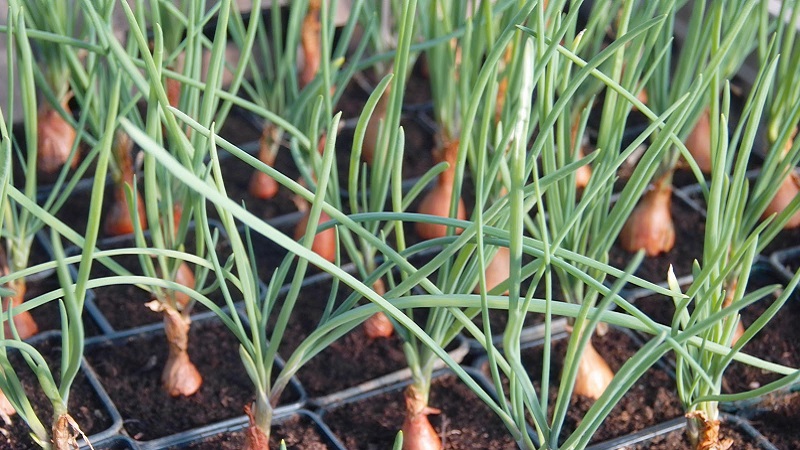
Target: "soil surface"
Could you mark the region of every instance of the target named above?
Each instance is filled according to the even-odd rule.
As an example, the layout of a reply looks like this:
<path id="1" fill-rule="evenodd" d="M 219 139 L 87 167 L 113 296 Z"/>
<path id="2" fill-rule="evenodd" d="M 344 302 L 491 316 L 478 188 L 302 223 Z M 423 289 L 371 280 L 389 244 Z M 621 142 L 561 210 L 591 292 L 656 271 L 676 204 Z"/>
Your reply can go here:
<path id="1" fill-rule="evenodd" d="M 216 321 L 197 321 L 192 324 L 189 340 L 189 355 L 203 377 L 203 385 L 197 393 L 190 397 L 171 398 L 161 386 L 160 378 L 167 353 L 167 343 L 162 333 L 151 333 L 130 338 L 118 345 L 97 345 L 87 349 L 87 358 L 122 415 L 125 429 L 132 438 L 142 441 L 150 440 L 242 415 L 244 406 L 252 400 L 254 393 L 252 384 L 243 367 L 238 353 L 239 343 L 228 329 Z M 282 402 L 291 401 L 297 396 L 288 391 Z"/>
<path id="2" fill-rule="evenodd" d="M 644 444 L 640 444 L 624 448 L 634 450 L 685 450 L 693 448 L 690 443 L 684 430 L 678 430 L 656 437 Z M 723 422 L 720 428 L 721 439 L 733 439 L 734 443 L 732 448 L 738 450 L 758 450 L 763 448 L 754 437 L 750 435 L 745 431 L 737 427 L 729 425 Z"/>
<path id="3" fill-rule="evenodd" d="M 270 448 L 278 450 L 281 440 L 285 442 L 287 449 L 320 450 L 337 449 L 311 419 L 306 416 L 293 416 L 273 426 L 270 438 Z M 246 430 L 237 431 L 219 434 L 185 446 L 168 447 L 167 450 L 175 449 L 208 450 L 239 450 L 243 448 L 246 440 Z"/>
<path id="4" fill-rule="evenodd" d="M 445 448 L 454 450 L 481 449 L 493 450 L 518 448 L 502 423 L 493 412 L 453 375 L 448 375 L 435 380 L 431 389 L 429 405 L 441 410 L 441 414 L 429 416 L 430 421 L 442 439 Z M 403 390 L 394 390 L 361 401 L 340 406 L 325 413 L 323 419 L 346 447 L 351 450 L 361 449 L 366 450 L 391 448 L 397 433 L 402 426 L 405 408 Z"/>
<path id="5" fill-rule="evenodd" d="M 326 395 L 346 388 L 355 386 L 363 382 L 407 367 L 405 355 L 402 350 L 402 340 L 395 334 L 390 338 L 371 340 L 367 338 L 362 326 L 358 327 L 336 341 L 304 365 L 297 375 L 310 398 Z M 318 325 L 331 291 L 330 282 L 316 284 L 303 288 L 292 313 L 280 347 L 279 353 L 287 358 Z M 337 300 L 337 305 L 341 303 L 351 291 L 341 285 Z M 277 318 L 277 309 L 273 316 Z M 275 306 L 280 307 L 282 302 Z"/>
<path id="6" fill-rule="evenodd" d="M 132 284 L 115 284 L 94 289 L 94 302 L 102 314 L 115 330 L 124 330 L 160 322 L 162 318 L 161 314 L 153 311 L 145 305 L 153 299 L 154 295 L 144 289 Z M 113 258 L 115 262 L 135 275 L 140 275 L 144 273 L 138 255 L 120 255 Z M 115 249 L 128 248 L 134 246 L 133 238 L 121 237 L 102 241 L 98 243 L 98 248 L 104 249 Z M 94 263 L 91 276 L 93 279 L 117 275 L 101 263 Z M 230 251 L 227 241 L 217 244 L 217 254 L 223 264 Z M 225 303 L 219 291 L 209 292 L 201 290 L 201 286 L 197 285 L 195 289 L 199 290 L 217 304 Z M 185 252 L 196 252 L 194 233 L 191 229 L 185 242 Z M 195 301 L 192 311 L 193 314 L 208 311 L 201 303 Z M 206 283 L 210 284 L 215 277 L 213 273 L 208 275 Z M 197 269 L 190 264 L 192 270 Z"/>
<path id="7" fill-rule="evenodd" d="M 682 415 L 683 410 L 674 388 L 675 382 L 662 365 L 656 365 L 647 371 L 622 398 L 594 434 L 591 442 L 596 443 L 626 435 Z M 611 327 L 604 336 L 595 335 L 592 340 L 594 346 L 615 373 L 638 350 L 638 344 L 629 334 Z M 563 338 L 553 342 L 552 362 L 550 376 L 549 405 L 548 418 L 552 416 L 560 382 L 563 358 L 566 352 L 568 340 Z M 573 395 L 559 441 L 563 442 L 578 425 L 594 402 L 590 398 Z M 542 346 L 535 346 L 522 350 L 522 361 L 527 367 L 528 374 L 538 392 L 541 386 L 542 360 Z M 488 368 L 484 367 L 483 372 L 488 376 Z"/>
<path id="8" fill-rule="evenodd" d="M 109 429 L 113 424 L 112 419 L 104 404 L 90 384 L 81 370 L 72 385 L 68 402 L 70 413 L 86 435 L 90 436 Z M 42 390 L 35 376 L 30 370 L 19 354 L 11 355 L 12 365 L 15 369 L 25 389 L 26 394 L 38 416 L 39 420 L 49 431 L 52 423 L 52 405 Z M 0 450 L 32 450 L 42 448 L 30 439 L 30 430 L 25 422 L 18 416 L 13 416 L 11 426 L 0 422 Z M 60 339 L 50 338 L 36 345 L 37 349 L 42 353 L 57 383 L 60 378 L 60 362 L 61 354 Z"/>
<path id="9" fill-rule="evenodd" d="M 752 425 L 780 450 L 792 450 L 800 448 L 800 430 L 797 426 L 800 421 L 800 391 L 787 396 L 779 395 L 770 398 L 759 406 L 762 412 L 751 419 Z"/>

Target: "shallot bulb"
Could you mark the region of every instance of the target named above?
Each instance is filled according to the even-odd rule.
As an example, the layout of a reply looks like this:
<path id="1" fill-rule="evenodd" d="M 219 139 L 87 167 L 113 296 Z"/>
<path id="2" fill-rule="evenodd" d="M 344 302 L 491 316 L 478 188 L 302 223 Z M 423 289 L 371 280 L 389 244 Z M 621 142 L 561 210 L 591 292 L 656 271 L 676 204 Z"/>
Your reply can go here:
<path id="1" fill-rule="evenodd" d="M 379 312 L 374 314 L 364 322 L 364 330 L 366 335 L 370 340 L 389 337 L 393 334 L 394 330 L 392 322 L 386 314 L 382 312 Z M 382 296 L 385 294 L 385 287 L 382 279 L 378 279 L 373 285 L 373 291 Z"/>
<path id="2" fill-rule="evenodd" d="M 280 140 L 281 133 L 278 127 L 270 123 L 264 126 L 262 134 L 259 141 L 259 160 L 271 167 L 274 165 L 275 159 L 276 147 Z M 280 186 L 274 178 L 263 172 L 256 170 L 252 175 L 249 183 L 248 190 L 251 195 L 256 198 L 265 200 L 273 198 L 277 195 Z"/>
<path id="3" fill-rule="evenodd" d="M 590 341 L 587 345 L 582 354 L 578 364 L 578 372 L 575 379 L 574 394 L 580 395 L 586 397 L 596 400 L 601 396 L 613 379 L 614 374 L 603 357 L 598 353 Z"/>
<path id="4" fill-rule="evenodd" d="M 403 450 L 442 450 L 442 445 L 441 440 L 428 419 L 427 415 L 434 414 L 439 414 L 440 411 L 427 405 L 427 400 L 423 394 L 414 385 L 410 385 L 405 391 L 406 411 L 406 416 L 402 427 L 403 435 Z"/>
<path id="5" fill-rule="evenodd" d="M 310 0 L 309 3 L 307 13 L 304 19 L 301 34 L 301 43 L 304 62 L 302 69 L 299 75 L 299 84 L 301 88 L 309 84 L 315 77 L 319 70 L 321 59 L 321 51 L 320 34 L 321 26 L 319 17 L 321 6 L 320 0 Z"/>
<path id="6" fill-rule="evenodd" d="M 385 119 L 389 100 L 391 93 L 391 84 L 385 90 L 379 100 L 367 124 L 363 141 L 361 157 L 368 165 L 372 164 L 376 147 L 377 149 L 380 127 Z"/>
<path id="7" fill-rule="evenodd" d="M 442 217 L 449 217 L 455 172 L 455 164 L 459 143 L 456 139 L 443 147 L 441 160 L 448 162 L 450 166 L 438 176 L 436 185 L 427 193 L 420 204 L 418 211 L 419 213 Z M 446 236 L 447 226 L 422 222 L 416 222 L 415 229 L 418 235 L 423 239 L 431 239 Z M 458 201 L 456 219 L 466 220 L 466 209 L 463 201 L 460 197 Z M 457 228 L 455 232 L 459 233 L 461 229 Z"/>
<path id="8" fill-rule="evenodd" d="M 686 139 L 684 143 L 686 147 L 701 170 L 705 173 L 710 173 L 712 168 L 711 155 L 711 145 L 710 114 L 707 108 L 701 115 L 697 123 Z"/>
<path id="9" fill-rule="evenodd" d="M 63 118 L 59 112 L 46 103 L 40 106 L 37 116 L 37 135 L 38 139 L 37 154 L 37 167 L 42 173 L 49 174 L 55 173 L 68 163 L 73 170 L 77 165 L 78 161 L 77 151 L 71 160 L 68 160 L 76 139 L 76 132 L 72 125 Z M 61 104 L 67 114 L 72 114 L 68 103 L 69 95 Z"/>
<path id="10" fill-rule="evenodd" d="M 775 195 L 763 213 L 761 218 L 766 218 L 772 215 L 781 213 L 800 192 L 800 176 L 793 170 L 783 181 Z M 788 222 L 784 225 L 784 229 L 790 229 L 800 226 L 800 211 L 792 215 Z"/>
<path id="11" fill-rule="evenodd" d="M 630 252 L 636 252 L 643 248 L 648 256 L 655 256 L 661 253 L 670 251 L 673 247 L 675 242 L 675 231 L 671 213 L 671 199 L 672 195 L 671 174 L 667 174 L 655 184 L 651 190 L 645 194 L 628 218 L 620 234 L 620 243 L 622 248 Z"/>
<path id="12" fill-rule="evenodd" d="M 311 250 L 330 262 L 334 262 L 336 257 L 336 232 L 334 228 L 330 228 L 317 233 L 314 238 L 312 245 Z M 309 219 L 309 210 L 298 223 L 295 229 L 295 240 L 299 241 L 304 237 Z M 331 220 L 330 216 L 323 211 L 320 215 L 319 224 L 326 222 Z"/>
<path id="13" fill-rule="evenodd" d="M 487 291 L 490 291 L 502 283 L 508 280 L 510 272 L 510 253 L 508 247 L 499 247 L 497 252 L 489 263 L 485 268 L 486 287 Z M 481 287 L 478 285 L 473 292 L 479 293 Z M 506 289 L 504 295 L 508 295 L 508 289 Z"/>

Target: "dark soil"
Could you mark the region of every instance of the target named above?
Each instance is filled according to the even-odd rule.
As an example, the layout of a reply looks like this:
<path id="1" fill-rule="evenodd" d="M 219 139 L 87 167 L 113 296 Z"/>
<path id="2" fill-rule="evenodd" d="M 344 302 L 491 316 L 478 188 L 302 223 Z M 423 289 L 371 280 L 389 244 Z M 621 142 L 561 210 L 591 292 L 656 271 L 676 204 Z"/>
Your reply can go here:
<path id="1" fill-rule="evenodd" d="M 144 305 L 154 298 L 153 294 L 132 284 L 115 284 L 94 289 L 94 302 L 103 315 L 115 330 L 123 330 L 159 322 L 163 319 L 161 314 L 153 311 Z M 136 276 L 144 273 L 138 255 L 120 255 L 112 259 Z M 121 237 L 98 242 L 98 248 L 104 249 L 118 249 L 131 247 L 135 245 L 132 238 Z M 92 279 L 115 276 L 113 272 L 105 266 L 99 263 L 94 263 L 91 277 Z M 230 251 L 227 241 L 218 243 L 217 248 L 217 253 L 222 264 Z M 185 252 L 196 252 L 193 230 L 190 231 L 185 242 Z M 219 291 L 204 293 L 219 305 L 225 303 Z M 193 306 L 192 314 L 207 311 L 203 305 L 197 302 Z M 208 275 L 207 284 L 215 277 L 213 273 Z M 195 290 L 201 290 L 201 286 L 197 285 Z M 190 264 L 191 269 L 195 270 L 194 266 Z"/>
<path id="2" fill-rule="evenodd" d="M 270 439 L 270 448 L 278 450 L 281 440 L 285 442 L 287 449 L 318 450 L 336 449 L 337 447 L 328 440 L 311 419 L 306 416 L 295 415 L 284 420 L 272 427 Z M 246 440 L 246 430 L 241 430 L 233 432 L 222 433 L 185 446 L 168 447 L 167 449 L 216 450 L 238 450 L 243 448 Z"/>
<path id="3" fill-rule="evenodd" d="M 90 436 L 99 433 L 108 429 L 113 425 L 113 421 L 104 404 L 90 384 L 81 370 L 72 385 L 68 402 L 70 413 L 86 435 Z M 52 421 L 52 405 L 42 390 L 35 376 L 29 369 L 27 365 L 18 354 L 11 355 L 12 364 L 25 388 L 26 394 L 43 425 L 50 431 Z M 11 426 L 0 423 L 0 449 L 15 450 L 31 450 L 42 448 L 31 440 L 29 426 L 18 416 L 13 416 Z M 60 360 L 61 356 L 60 339 L 52 338 L 36 344 L 37 349 L 42 353 L 57 383 L 60 378 Z"/>
<path id="4" fill-rule="evenodd" d="M 787 396 L 776 396 L 760 406 L 763 412 L 750 420 L 754 427 L 765 436 L 773 444 L 781 450 L 792 450 L 800 448 L 800 430 L 797 426 L 800 421 L 800 391 Z"/>
<path id="5" fill-rule="evenodd" d="M 640 444 L 629 447 L 624 447 L 634 450 L 686 450 L 692 448 L 684 430 L 678 430 L 656 437 L 644 444 Z M 734 444 L 732 448 L 738 450 L 756 450 L 764 448 L 758 444 L 758 441 L 744 431 L 736 427 L 732 427 L 723 421 L 720 428 L 721 439 L 725 439 L 729 438 L 734 440 Z"/>
<path id="6" fill-rule="evenodd" d="M 333 393 L 346 388 L 355 386 L 363 382 L 407 367 L 405 355 L 402 350 L 402 341 L 396 334 L 386 339 L 368 340 L 360 325 L 349 333 L 336 341 L 304 365 L 297 375 L 310 397 L 317 397 Z M 330 283 L 317 283 L 303 289 L 293 310 L 280 347 L 280 354 L 287 358 L 318 325 L 331 290 Z M 340 285 L 337 305 L 346 298 L 350 290 Z M 277 317 L 277 311 L 272 315 Z M 280 307 L 282 302 L 275 307 Z"/>
<path id="7" fill-rule="evenodd" d="M 87 349 L 87 358 L 122 415 L 125 429 L 130 436 L 141 441 L 146 441 L 243 415 L 243 407 L 253 399 L 254 388 L 242 365 L 238 352 L 239 342 L 227 328 L 215 321 L 204 321 L 192 323 L 189 341 L 189 355 L 204 378 L 202 388 L 192 397 L 171 398 L 162 388 L 160 378 L 167 353 L 167 344 L 162 333 L 135 336 L 115 345 L 100 344 Z"/>
<path id="8" fill-rule="evenodd" d="M 485 449 L 489 450 L 506 449 L 517 449 L 518 447 L 496 415 L 453 375 L 448 375 L 436 379 L 431 389 L 429 405 L 441 410 L 441 414 L 429 416 L 432 426 L 440 433 L 445 449 Z M 353 403 L 343 405 L 325 413 L 324 420 L 344 445 L 350 450 L 361 449 L 369 450 L 391 448 L 395 438 L 403 423 L 405 407 L 403 390 L 395 390 Z"/>
<path id="9" fill-rule="evenodd" d="M 32 315 L 39 328 L 40 333 L 51 330 L 61 330 L 62 325 L 60 309 L 58 305 L 57 301 L 52 301 L 31 310 Z M 25 301 L 55 290 L 61 287 L 57 275 L 54 273 L 49 276 L 40 280 L 27 282 L 27 287 Z M 99 335 L 101 331 L 92 317 L 88 310 L 84 308 L 82 315 L 85 336 L 88 337 Z"/>
<path id="10" fill-rule="evenodd" d="M 636 271 L 635 275 L 646 280 L 657 283 L 666 282 L 668 269 L 671 264 L 677 278 L 692 274 L 692 265 L 695 259 L 701 263 L 705 230 L 705 219 L 702 214 L 674 195 L 671 207 L 676 237 L 674 249 L 655 257 L 646 257 Z M 622 249 L 617 241 L 612 247 L 609 253 L 609 264 L 622 270 L 626 267 L 633 255 Z"/>
<path id="11" fill-rule="evenodd" d="M 675 382 L 662 366 L 656 365 L 647 371 L 622 398 L 597 430 L 592 438 L 591 443 L 601 442 L 631 433 L 682 415 L 683 411 L 680 401 L 675 392 Z M 605 359 L 615 373 L 637 351 L 638 345 L 629 335 L 612 327 L 604 336 L 595 336 L 592 340 L 594 346 Z M 566 352 L 568 339 L 561 339 L 553 342 L 552 365 L 550 374 L 549 409 L 548 415 L 552 416 L 560 382 L 563 358 Z M 578 425 L 594 402 L 589 398 L 573 395 L 562 432 L 561 440 L 566 439 Z M 538 346 L 523 350 L 522 359 L 528 366 L 528 374 L 539 392 L 542 369 L 542 348 Z"/>

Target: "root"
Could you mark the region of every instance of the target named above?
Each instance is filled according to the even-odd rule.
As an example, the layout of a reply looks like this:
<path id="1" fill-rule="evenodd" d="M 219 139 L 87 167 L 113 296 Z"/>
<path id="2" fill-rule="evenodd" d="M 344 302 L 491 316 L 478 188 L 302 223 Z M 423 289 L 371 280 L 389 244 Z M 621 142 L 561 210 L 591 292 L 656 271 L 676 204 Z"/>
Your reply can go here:
<path id="1" fill-rule="evenodd" d="M 727 450 L 732 448 L 734 441 L 728 438 L 721 440 L 719 434 L 720 420 L 710 420 L 704 411 L 693 411 L 686 414 L 687 420 L 696 424 L 698 431 L 697 440 L 694 444 L 696 450 Z"/>

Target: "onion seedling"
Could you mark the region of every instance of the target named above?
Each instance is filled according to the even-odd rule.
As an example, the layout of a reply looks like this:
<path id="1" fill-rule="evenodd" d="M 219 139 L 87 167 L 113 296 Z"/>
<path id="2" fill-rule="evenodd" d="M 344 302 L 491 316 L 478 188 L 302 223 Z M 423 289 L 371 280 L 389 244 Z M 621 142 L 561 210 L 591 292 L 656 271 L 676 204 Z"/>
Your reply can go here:
<path id="1" fill-rule="evenodd" d="M 659 10 L 667 16 L 656 39 L 658 48 L 664 50 L 652 55 L 648 70 L 651 74 L 646 81 L 648 107 L 657 114 L 661 114 L 673 105 L 701 78 L 707 85 L 715 72 L 725 79 L 734 75 L 756 43 L 757 21 L 744 19 L 755 9 L 756 1 L 740 0 L 736 2 L 693 2 L 685 37 L 680 51 L 674 51 L 677 13 L 684 1 L 665 2 Z M 709 127 L 709 114 L 714 115 L 719 112 L 708 108 L 710 99 L 718 97 L 719 93 L 710 91 L 695 102 L 684 104 L 691 117 L 679 132 L 689 153 L 683 153 L 681 148 L 676 146 L 666 153 L 653 177 L 654 182 L 628 219 L 620 235 L 620 245 L 631 253 L 643 248 L 650 257 L 672 250 L 676 239 L 671 210 L 672 181 L 681 155 L 700 181 L 703 172 L 710 172 L 712 162 L 709 151 L 713 147 L 712 136 L 716 131 Z M 714 39 L 720 44 L 712 48 Z"/>
<path id="2" fill-rule="evenodd" d="M 79 426 L 70 414 L 68 400 L 71 388 L 80 368 L 83 353 L 84 335 L 82 316 L 91 267 L 94 257 L 93 252 L 98 234 L 105 184 L 105 177 L 109 161 L 120 95 L 120 79 L 118 74 L 112 86 L 104 100 L 108 102 L 108 113 L 97 151 L 99 152 L 89 211 L 89 221 L 83 242 L 85 246 L 80 259 L 76 282 L 74 286 L 66 264 L 60 236 L 53 228 L 51 233 L 56 263 L 46 263 L 42 270 L 48 270 L 55 266 L 62 289 L 32 299 L 28 308 L 58 299 L 61 316 L 61 364 L 59 376 L 55 377 L 42 356 L 32 345 L 24 342 L 14 320 L 18 315 L 10 308 L 3 318 L 9 330 L 0 341 L 0 365 L 3 369 L 0 376 L 0 387 L 6 398 L 5 404 L 12 407 L 28 425 L 37 444 L 46 449 L 67 450 L 77 447 L 77 434 L 83 434 Z M 18 351 L 34 375 L 54 410 L 49 430 L 41 421 L 26 394 L 17 372 L 19 368 L 13 367 L 9 357 L 9 348 Z M 10 22 L 18 35 L 18 43 L 26 38 L 24 22 L 18 5 L 12 4 L 13 17 Z M 2 136 L 4 161 L 9 161 L 11 150 L 11 139 L 8 133 L 9 128 L 0 114 L 0 132 Z M 18 271 L 3 274 L 0 279 L 12 286 L 18 286 L 18 280 L 24 279 L 25 274 Z M 47 220 L 48 213 L 44 210 L 24 209 L 42 221 Z M 21 194 L 13 187 L 5 185 L 9 180 L 4 176 L 3 196 L 9 190 Z M 29 55 L 23 50 L 22 65 L 30 64 Z M 5 207 L 8 203 L 0 202 Z"/>
<path id="3" fill-rule="evenodd" d="M 797 162 L 791 162 L 797 130 L 797 121 L 792 122 L 796 106 L 800 101 L 800 88 L 792 81 L 796 75 L 800 57 L 800 45 L 797 41 L 798 30 L 795 25 L 800 18 L 800 9 L 796 1 L 783 1 L 774 20 L 763 24 L 775 28 L 774 41 L 770 48 L 766 31 L 760 34 L 759 54 L 762 65 L 767 63 L 774 53 L 781 52 L 775 82 L 767 101 L 766 112 L 767 131 L 766 136 L 767 155 L 764 164 L 765 170 L 770 171 L 774 167 L 779 172 L 789 171 L 784 177 L 780 187 L 763 213 L 764 218 L 783 212 L 800 193 L 800 176 L 794 168 Z M 795 228 L 800 226 L 800 213 L 796 213 L 784 224 L 785 228 Z M 768 5 L 764 3 L 761 8 L 765 17 L 769 16 L 767 9 Z M 788 126 L 791 130 L 787 140 L 785 130 Z"/>

